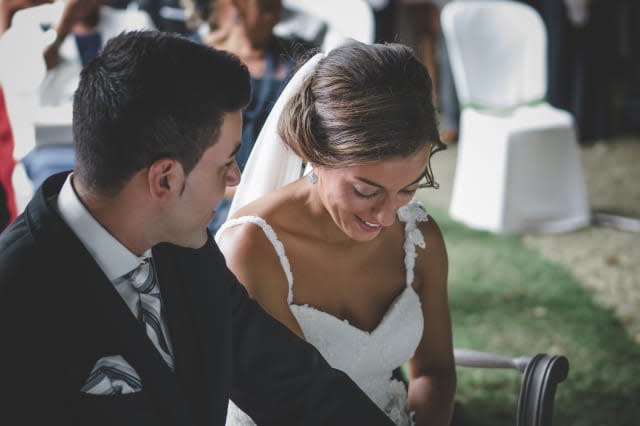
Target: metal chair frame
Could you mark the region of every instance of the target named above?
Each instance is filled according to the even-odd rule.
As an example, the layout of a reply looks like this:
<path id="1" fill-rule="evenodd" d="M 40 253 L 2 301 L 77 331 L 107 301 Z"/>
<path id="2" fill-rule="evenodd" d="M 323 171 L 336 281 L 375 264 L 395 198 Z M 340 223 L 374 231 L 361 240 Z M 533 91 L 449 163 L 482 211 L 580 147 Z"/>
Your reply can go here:
<path id="1" fill-rule="evenodd" d="M 513 369 L 523 372 L 518 405 L 516 426 L 551 426 L 552 422 L 554 402 L 557 385 L 568 378 L 569 362 L 565 356 L 557 355 L 549 355 L 542 353 L 532 356 L 517 357 L 513 358 L 495 354 L 465 349 L 455 349 L 456 365 L 462 367 Z"/>

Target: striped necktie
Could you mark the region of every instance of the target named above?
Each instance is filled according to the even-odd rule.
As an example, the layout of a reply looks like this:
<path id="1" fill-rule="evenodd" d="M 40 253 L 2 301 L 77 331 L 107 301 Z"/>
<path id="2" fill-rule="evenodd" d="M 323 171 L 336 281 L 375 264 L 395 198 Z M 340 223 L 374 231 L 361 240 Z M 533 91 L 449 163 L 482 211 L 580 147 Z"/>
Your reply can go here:
<path id="1" fill-rule="evenodd" d="M 145 326 L 147 334 L 169 367 L 173 370 L 174 364 L 171 349 L 166 337 L 161 319 L 161 303 L 159 287 L 154 268 L 152 259 L 146 258 L 136 269 L 117 279 L 115 283 L 125 285 L 130 283 L 139 296 L 139 319 Z M 109 395 L 136 392 L 142 390 L 142 383 L 137 373 L 121 355 L 102 357 L 93 368 L 89 377 L 81 389 L 83 393 L 102 395 Z"/>
<path id="2" fill-rule="evenodd" d="M 152 258 L 145 258 L 141 265 L 121 278 L 127 280 L 139 294 L 139 320 L 144 324 L 148 336 L 169 367 L 172 369 L 174 365 L 172 353 L 161 318 L 161 314 L 162 302 L 160 296 L 160 290 Z"/>

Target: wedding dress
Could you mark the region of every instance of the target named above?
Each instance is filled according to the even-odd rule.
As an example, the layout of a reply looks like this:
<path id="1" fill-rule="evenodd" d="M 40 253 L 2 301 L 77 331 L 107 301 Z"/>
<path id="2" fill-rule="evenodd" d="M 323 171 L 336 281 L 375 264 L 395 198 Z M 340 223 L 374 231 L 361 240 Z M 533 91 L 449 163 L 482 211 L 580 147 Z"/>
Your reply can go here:
<path id="1" fill-rule="evenodd" d="M 289 306 L 307 341 L 316 347 L 330 365 L 345 372 L 398 426 L 412 425 L 411 416 L 406 406 L 407 394 L 404 384 L 392 378 L 392 372 L 412 357 L 421 339 L 424 325 L 419 297 L 411 285 L 414 280 L 414 266 L 416 255 L 416 246 L 425 247 L 425 241 L 417 224 L 428 220 L 427 214 L 419 202 L 415 200 L 398 210 L 398 219 L 405 223 L 404 264 L 406 280 L 406 287 L 391 305 L 375 329 L 369 332 L 357 328 L 346 321 L 308 305 L 298 305 L 294 303 L 294 279 L 284 247 L 273 229 L 264 219 L 254 216 L 246 216 L 227 221 L 216 234 L 216 241 L 226 228 L 249 224 L 258 225 L 275 248 L 287 278 Z M 293 75 L 273 107 L 255 143 L 232 201 L 229 216 L 242 207 L 266 194 L 299 178 L 304 167 L 303 160 L 286 147 L 278 135 L 277 127 L 288 100 L 301 89 L 302 84 L 326 54 L 321 52 L 312 57 Z M 254 424 L 250 418 L 230 401 L 227 422 L 227 426 L 242 426 Z"/>
<path id="2" fill-rule="evenodd" d="M 332 367 L 343 370 L 397 425 L 411 425 L 412 421 L 406 405 L 407 393 L 404 384 L 392 378 L 392 371 L 412 357 L 421 339 L 423 330 L 423 318 L 419 297 L 411 285 L 414 279 L 414 266 L 416 255 L 416 246 L 425 247 L 423 235 L 416 224 L 428 220 L 427 214 L 419 202 L 415 200 L 398 210 L 398 219 L 405 223 L 404 260 L 406 287 L 391 305 L 376 328 L 370 333 L 309 305 L 298 305 L 294 303 L 294 280 L 284 246 L 279 240 L 273 228 L 262 217 L 246 216 L 227 221 L 218 232 L 218 237 L 227 228 L 253 223 L 261 228 L 277 253 L 288 282 L 288 303 L 308 342 L 315 346 Z M 254 425 L 251 419 L 230 401 L 227 422 L 228 426 Z"/>

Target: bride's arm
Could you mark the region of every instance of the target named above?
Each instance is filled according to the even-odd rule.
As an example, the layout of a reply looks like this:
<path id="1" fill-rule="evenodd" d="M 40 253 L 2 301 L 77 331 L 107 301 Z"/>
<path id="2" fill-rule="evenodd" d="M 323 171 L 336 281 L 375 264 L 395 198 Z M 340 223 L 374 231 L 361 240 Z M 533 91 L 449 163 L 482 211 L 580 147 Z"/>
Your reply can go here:
<path id="1" fill-rule="evenodd" d="M 279 258 L 273 246 L 259 226 L 248 223 L 225 229 L 218 237 L 218 244 L 225 257 L 227 265 L 234 274 L 247 290 L 250 296 L 268 313 L 296 334 L 300 338 L 305 339 L 303 332 L 292 313 L 287 302 L 288 290 L 288 283 Z"/>
<path id="2" fill-rule="evenodd" d="M 415 268 L 416 276 L 420 283 L 419 294 L 421 301 L 424 320 L 424 329 L 422 338 L 414 356 L 409 362 L 409 373 L 410 379 L 408 401 L 409 409 L 415 412 L 416 426 L 425 425 L 449 425 L 451 421 L 456 384 L 455 366 L 453 352 L 451 324 L 447 293 L 448 260 L 445 245 L 439 228 L 431 216 L 428 222 L 421 223 L 419 227 L 423 233 L 426 243 L 426 249 L 419 249 Z"/>

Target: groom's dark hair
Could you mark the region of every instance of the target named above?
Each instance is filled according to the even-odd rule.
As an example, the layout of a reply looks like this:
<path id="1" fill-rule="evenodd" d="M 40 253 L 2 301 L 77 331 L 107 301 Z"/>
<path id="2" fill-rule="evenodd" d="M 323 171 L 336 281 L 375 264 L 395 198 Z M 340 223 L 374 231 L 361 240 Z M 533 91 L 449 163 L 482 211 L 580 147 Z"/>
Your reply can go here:
<path id="1" fill-rule="evenodd" d="M 241 110 L 248 103 L 250 96 L 249 71 L 236 56 L 191 41 L 178 35 L 151 31 L 124 32 L 110 40 L 99 55 L 82 71 L 80 82 L 74 97 L 73 116 L 73 132 L 76 155 L 76 174 L 89 189 L 105 195 L 116 195 L 132 175 L 161 158 L 168 157 L 179 161 L 187 174 L 194 168 L 205 150 L 216 142 L 225 113 Z"/>

